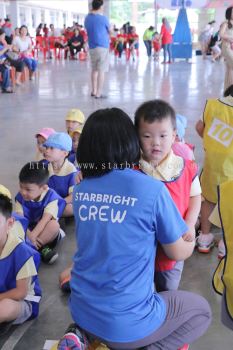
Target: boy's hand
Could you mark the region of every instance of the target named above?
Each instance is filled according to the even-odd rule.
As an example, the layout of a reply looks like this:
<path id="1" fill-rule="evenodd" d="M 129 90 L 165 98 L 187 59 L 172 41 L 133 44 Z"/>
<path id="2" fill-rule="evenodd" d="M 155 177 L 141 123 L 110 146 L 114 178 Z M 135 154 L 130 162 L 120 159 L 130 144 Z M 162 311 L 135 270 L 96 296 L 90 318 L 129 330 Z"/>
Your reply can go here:
<path id="1" fill-rule="evenodd" d="M 76 176 L 75 179 L 76 184 L 80 184 L 80 183 L 83 179 L 82 173 L 83 172 L 79 171 Z"/>
<path id="2" fill-rule="evenodd" d="M 189 225 L 189 228 L 188 232 L 183 235 L 182 237 L 184 241 L 191 242 L 195 240 L 195 228 L 194 226 L 190 227 Z"/>
<path id="3" fill-rule="evenodd" d="M 27 234 L 28 237 L 32 243 L 36 248 L 36 249 L 40 249 L 42 247 L 42 243 L 39 238 L 34 235 L 31 231 L 28 231 Z"/>

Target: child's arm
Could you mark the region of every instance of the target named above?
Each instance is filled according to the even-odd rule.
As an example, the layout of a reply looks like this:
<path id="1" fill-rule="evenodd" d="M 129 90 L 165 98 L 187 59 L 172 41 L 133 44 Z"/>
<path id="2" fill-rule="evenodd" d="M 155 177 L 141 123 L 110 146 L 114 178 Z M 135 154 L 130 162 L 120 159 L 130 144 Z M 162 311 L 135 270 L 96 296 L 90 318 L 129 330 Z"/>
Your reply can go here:
<path id="1" fill-rule="evenodd" d="M 38 250 L 41 246 L 40 242 L 37 239 L 38 237 L 45 228 L 48 223 L 53 217 L 50 213 L 47 213 L 45 212 L 40 220 L 32 231 L 27 233 L 29 238 L 33 244 L 34 245 L 35 245 Z"/>
<path id="2" fill-rule="evenodd" d="M 181 238 L 180 237 L 177 241 L 171 244 L 163 244 L 162 246 L 167 257 L 173 260 L 179 261 L 184 260 L 185 260 L 191 256 L 192 255 L 195 244 L 195 241 L 189 242 L 185 241 Z"/>
<path id="3" fill-rule="evenodd" d="M 196 125 L 195 127 L 197 132 L 199 136 L 203 138 L 204 128 L 204 124 L 202 120 L 199 120 L 196 124 Z"/>
<path id="4" fill-rule="evenodd" d="M 195 225 L 197 221 L 198 216 L 200 212 L 201 204 L 201 195 L 199 194 L 190 198 L 189 205 L 187 213 L 185 217 L 185 221 L 189 228 L 189 231 L 184 235 L 181 237 L 186 241 L 190 241 L 188 242 L 195 240 Z"/>
<path id="5" fill-rule="evenodd" d="M 6 299 L 6 298 L 18 301 L 23 300 L 26 296 L 28 292 L 29 278 L 23 278 L 25 279 L 20 279 L 16 281 L 16 287 L 6 292 L 0 293 L 0 300 Z"/>
<path id="6" fill-rule="evenodd" d="M 67 204 L 72 204 L 72 193 L 71 193 L 66 197 L 64 198 Z"/>

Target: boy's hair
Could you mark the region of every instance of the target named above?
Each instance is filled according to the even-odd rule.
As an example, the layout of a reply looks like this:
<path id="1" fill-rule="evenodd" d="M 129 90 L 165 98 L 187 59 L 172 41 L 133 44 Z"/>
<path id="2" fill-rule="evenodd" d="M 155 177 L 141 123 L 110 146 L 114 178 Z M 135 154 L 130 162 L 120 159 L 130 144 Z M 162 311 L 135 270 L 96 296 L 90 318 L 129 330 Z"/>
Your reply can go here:
<path id="1" fill-rule="evenodd" d="M 162 100 L 158 99 L 154 100 L 148 101 L 139 106 L 135 113 L 135 127 L 138 132 L 139 128 L 140 120 L 144 120 L 145 122 L 152 123 L 156 121 L 162 121 L 163 119 L 170 118 L 173 128 L 176 129 L 176 117 L 174 109 L 166 102 Z"/>
<path id="2" fill-rule="evenodd" d="M 95 10 L 99 10 L 99 9 L 103 4 L 103 0 L 93 0 L 92 3 L 92 9 Z"/>
<path id="3" fill-rule="evenodd" d="M 10 198 L 5 195 L 1 193 L 0 194 L 0 213 L 7 219 L 11 217 L 12 211 L 12 202 Z"/>
<path id="4" fill-rule="evenodd" d="M 35 184 L 39 186 L 43 186 L 43 185 L 47 184 L 49 177 L 49 172 L 47 167 L 41 162 L 29 162 L 22 168 L 19 174 L 19 181 L 22 183 L 26 183 Z"/>
<path id="5" fill-rule="evenodd" d="M 76 155 L 78 163 L 84 177 L 101 176 L 116 168 L 121 170 L 127 167 L 133 168 L 132 167 L 139 162 L 140 151 L 138 138 L 132 121 L 126 113 L 120 109 L 116 108 L 109 108 L 98 110 L 90 115 L 85 124 L 81 134 Z"/>
<path id="6" fill-rule="evenodd" d="M 229 86 L 224 92 L 224 97 L 231 96 L 233 97 L 233 84 Z"/>

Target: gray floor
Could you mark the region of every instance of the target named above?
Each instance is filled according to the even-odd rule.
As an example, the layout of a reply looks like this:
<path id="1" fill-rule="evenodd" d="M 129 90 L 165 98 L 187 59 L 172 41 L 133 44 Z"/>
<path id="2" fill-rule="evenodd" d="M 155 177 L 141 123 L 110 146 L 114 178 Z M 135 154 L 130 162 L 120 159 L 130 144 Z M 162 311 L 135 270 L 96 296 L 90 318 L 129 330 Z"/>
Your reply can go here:
<path id="1" fill-rule="evenodd" d="M 146 100 L 156 98 L 162 98 L 170 102 L 179 113 L 188 117 L 188 126 L 186 139 L 196 145 L 196 158 L 200 168 L 203 156 L 201 139 L 196 135 L 194 128 L 195 123 L 202 113 L 207 98 L 220 96 L 223 88 L 224 70 L 223 62 L 214 64 L 209 60 L 204 61 L 199 57 L 194 57 L 191 63 L 181 61 L 171 65 L 164 65 L 150 61 L 142 56 L 139 61 L 126 63 L 123 57 L 121 62 L 112 58 L 110 69 L 106 81 L 105 89 L 109 98 L 105 100 L 96 100 L 90 97 L 89 66 L 87 62 L 73 62 L 55 61 L 40 64 L 39 73 L 34 82 L 28 82 L 17 90 L 15 94 L 0 94 L 0 136 L 1 142 L 0 153 L 1 173 L 0 182 L 9 188 L 14 196 L 18 187 L 18 174 L 21 167 L 28 161 L 33 159 L 35 152 L 35 142 L 34 135 L 41 127 L 50 126 L 61 132 L 65 127 L 64 118 L 68 108 L 79 107 L 87 116 L 96 109 L 115 106 L 120 107 L 129 113 L 132 118 L 137 105 Z M 71 261 L 74 243 L 73 222 L 65 225 L 67 236 L 59 248 L 60 254 L 58 262 L 52 266 L 41 266 L 40 275 L 43 292 L 40 316 L 37 320 L 27 323 L 20 327 L 12 329 L 8 334 L 0 339 L 0 348 L 4 350 L 18 349 L 41 350 L 46 339 L 58 339 L 62 334 L 71 320 L 67 306 L 68 299 L 60 291 L 58 285 L 58 273 Z M 217 264 L 217 249 L 215 248 L 210 255 L 201 255 L 195 252 L 185 265 L 185 269 L 181 288 L 202 294 L 209 300 L 213 311 L 213 322 L 209 330 L 201 339 L 191 346 L 191 350 L 229 350 L 233 349 L 232 333 L 221 325 L 220 318 L 220 299 L 214 292 L 211 285 L 212 274 Z"/>

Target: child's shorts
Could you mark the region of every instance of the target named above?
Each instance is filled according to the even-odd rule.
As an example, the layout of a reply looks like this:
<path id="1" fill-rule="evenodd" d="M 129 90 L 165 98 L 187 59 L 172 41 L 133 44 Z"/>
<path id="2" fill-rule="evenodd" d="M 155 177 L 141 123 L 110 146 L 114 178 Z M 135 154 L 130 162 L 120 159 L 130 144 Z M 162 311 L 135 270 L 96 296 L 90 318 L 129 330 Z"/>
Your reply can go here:
<path id="1" fill-rule="evenodd" d="M 178 261 L 173 268 L 174 269 L 159 272 L 155 271 L 155 283 L 156 291 L 159 292 L 172 290 L 176 290 L 178 289 L 181 278 L 182 273 L 184 264 L 184 261 Z"/>
<path id="2" fill-rule="evenodd" d="M 24 300 L 20 302 L 21 306 L 21 311 L 16 320 L 14 320 L 13 324 L 18 325 L 16 324 L 21 324 L 28 320 L 31 317 L 32 313 L 32 305 L 30 301 L 29 301 Z"/>

